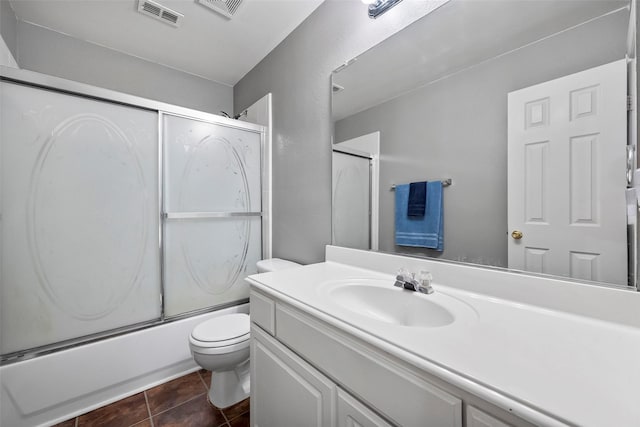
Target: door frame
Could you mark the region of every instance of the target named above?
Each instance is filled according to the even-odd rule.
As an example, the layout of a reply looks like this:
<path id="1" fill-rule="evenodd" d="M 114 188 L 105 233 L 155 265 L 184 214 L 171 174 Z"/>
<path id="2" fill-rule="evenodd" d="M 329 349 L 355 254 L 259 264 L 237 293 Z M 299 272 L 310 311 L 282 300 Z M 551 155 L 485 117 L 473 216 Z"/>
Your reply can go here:
<path id="1" fill-rule="evenodd" d="M 370 250 L 378 250 L 379 246 L 379 215 L 378 211 L 379 205 L 379 157 L 375 154 L 362 151 L 346 146 L 337 147 L 335 144 L 332 148 L 332 153 L 339 153 L 364 158 L 369 160 L 369 178 L 370 188 L 369 207 L 370 239 Z"/>

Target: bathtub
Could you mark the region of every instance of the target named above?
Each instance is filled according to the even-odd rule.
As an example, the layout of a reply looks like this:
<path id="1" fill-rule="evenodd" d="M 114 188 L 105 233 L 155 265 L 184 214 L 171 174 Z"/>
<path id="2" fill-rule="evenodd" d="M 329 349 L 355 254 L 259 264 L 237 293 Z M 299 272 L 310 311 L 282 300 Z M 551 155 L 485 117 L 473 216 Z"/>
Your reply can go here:
<path id="1" fill-rule="evenodd" d="M 164 324 L 0 367 L 0 425 L 8 427 L 50 426 L 142 391 L 199 369 L 193 360 L 189 351 L 188 336 L 195 325 L 205 320 L 224 314 L 249 312 L 249 304 L 244 304 Z"/>

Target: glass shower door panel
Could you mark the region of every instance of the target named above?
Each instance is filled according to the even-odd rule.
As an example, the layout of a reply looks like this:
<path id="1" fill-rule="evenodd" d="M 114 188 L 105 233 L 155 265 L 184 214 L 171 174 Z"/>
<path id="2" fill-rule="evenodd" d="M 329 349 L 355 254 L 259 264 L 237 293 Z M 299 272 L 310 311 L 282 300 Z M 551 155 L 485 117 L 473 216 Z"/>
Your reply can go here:
<path id="1" fill-rule="evenodd" d="M 261 212 L 261 135 L 257 133 L 181 117 L 164 115 L 165 166 L 165 212 Z"/>
<path id="2" fill-rule="evenodd" d="M 158 235 L 159 226 L 157 179 L 158 174 L 157 113 L 11 83 L 1 82 L 0 145 L 0 189 L 1 215 L 0 351 L 5 354 L 89 335 L 160 318 L 160 291 Z"/>
<path id="3" fill-rule="evenodd" d="M 248 288 L 243 278 L 256 272 L 255 264 L 261 257 L 261 133 L 175 116 L 163 115 L 163 134 L 165 159 L 164 182 L 165 240 L 164 251 L 165 315 L 172 316 L 248 298 Z"/>
<path id="4" fill-rule="evenodd" d="M 169 317 L 204 308 L 217 306 L 248 298 L 248 284 L 243 280 L 247 275 L 255 273 L 256 262 L 261 258 L 261 217 L 234 217 L 193 220 L 176 220 L 165 223 L 165 314 Z"/>

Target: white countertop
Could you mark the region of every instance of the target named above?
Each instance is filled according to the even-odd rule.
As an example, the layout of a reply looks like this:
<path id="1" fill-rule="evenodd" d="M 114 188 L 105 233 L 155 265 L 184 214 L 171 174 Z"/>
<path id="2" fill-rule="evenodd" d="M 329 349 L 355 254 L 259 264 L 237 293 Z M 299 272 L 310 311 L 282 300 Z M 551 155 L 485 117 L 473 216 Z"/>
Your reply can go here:
<path id="1" fill-rule="evenodd" d="M 403 359 L 449 382 L 459 379 L 453 383 L 507 410 L 510 404 L 528 407 L 531 411 L 513 411 L 525 419 L 543 425 L 572 425 L 602 427 L 640 427 L 640 332 L 639 328 L 464 291 L 434 282 L 435 293 L 430 295 L 412 294 L 414 298 L 429 298 L 445 307 L 452 306 L 458 320 L 449 325 L 429 328 L 399 326 L 371 319 L 339 305 L 323 291 L 328 282 L 346 279 L 370 279 L 373 285 L 390 287 L 400 292 L 409 292 L 393 286 L 395 276 L 333 262 L 325 262 L 277 272 L 252 275 L 249 280 L 257 288 L 283 298 L 303 310 L 324 313 L 337 326 L 377 345 Z"/>

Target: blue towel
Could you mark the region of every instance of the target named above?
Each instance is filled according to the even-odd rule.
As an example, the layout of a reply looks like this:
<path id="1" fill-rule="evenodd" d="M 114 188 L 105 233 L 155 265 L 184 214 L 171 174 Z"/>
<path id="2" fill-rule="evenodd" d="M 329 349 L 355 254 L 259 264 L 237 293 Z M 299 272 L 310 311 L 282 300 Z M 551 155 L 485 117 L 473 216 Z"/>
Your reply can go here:
<path id="1" fill-rule="evenodd" d="M 417 182 L 409 184 L 409 193 L 408 200 L 407 215 L 411 217 L 423 217 L 425 214 L 425 209 L 427 194 L 427 182 Z"/>
<path id="2" fill-rule="evenodd" d="M 409 217 L 407 214 L 409 191 L 409 184 L 397 185 L 395 193 L 395 233 L 396 245 L 403 246 L 420 247 L 431 248 L 439 251 L 443 251 L 443 218 L 442 185 L 441 181 L 433 181 L 427 183 L 427 196 L 425 213 L 424 217 Z"/>

